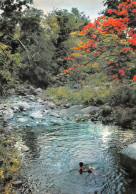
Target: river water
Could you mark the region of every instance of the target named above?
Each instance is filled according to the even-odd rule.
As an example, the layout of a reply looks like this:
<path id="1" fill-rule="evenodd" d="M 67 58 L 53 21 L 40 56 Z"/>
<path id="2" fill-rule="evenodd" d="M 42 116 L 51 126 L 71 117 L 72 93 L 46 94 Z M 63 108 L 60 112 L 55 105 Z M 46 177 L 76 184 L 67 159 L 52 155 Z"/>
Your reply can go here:
<path id="1" fill-rule="evenodd" d="M 121 129 L 116 126 L 112 126 L 102 125 L 100 122 L 94 123 L 90 121 L 80 122 L 76 122 L 73 120 L 67 120 L 62 118 L 58 118 L 49 114 L 45 114 L 42 118 L 32 119 L 27 115 L 27 119 L 22 122 L 17 118 L 22 117 L 22 113 L 16 113 L 12 123 L 19 125 L 19 129 L 16 129 L 16 133 L 18 137 L 18 143 L 25 145 L 29 148 L 29 151 L 21 153 L 25 164 L 25 169 L 24 169 L 32 190 L 34 194 L 86 194 L 101 193 L 105 194 L 124 193 L 129 194 L 136 193 L 136 178 L 132 177 L 129 171 L 121 165 L 121 159 L 119 154 L 120 150 L 131 143 L 135 142 L 136 134 L 133 130 Z M 81 174 L 78 172 L 79 162 L 83 162 L 89 167 L 94 167 L 94 173 L 85 172 Z M 33 105 L 28 114 L 41 110 L 44 107 L 38 103 L 40 102 L 33 102 Z"/>

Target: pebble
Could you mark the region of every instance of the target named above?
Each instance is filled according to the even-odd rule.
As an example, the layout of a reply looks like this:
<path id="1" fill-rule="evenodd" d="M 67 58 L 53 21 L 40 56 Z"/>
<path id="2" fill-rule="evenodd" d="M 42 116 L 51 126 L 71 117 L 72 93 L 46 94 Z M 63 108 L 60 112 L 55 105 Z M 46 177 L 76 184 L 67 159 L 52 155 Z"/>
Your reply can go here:
<path id="1" fill-rule="evenodd" d="M 12 182 L 13 186 L 20 186 L 24 183 L 20 180 L 16 180 L 18 181 L 14 181 L 13 184 Z"/>

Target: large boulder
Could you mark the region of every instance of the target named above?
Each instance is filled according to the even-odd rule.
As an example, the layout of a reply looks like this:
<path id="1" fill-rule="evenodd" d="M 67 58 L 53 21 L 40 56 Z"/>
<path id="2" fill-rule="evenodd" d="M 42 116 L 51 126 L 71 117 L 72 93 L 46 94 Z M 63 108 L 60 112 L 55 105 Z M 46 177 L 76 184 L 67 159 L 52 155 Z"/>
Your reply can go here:
<path id="1" fill-rule="evenodd" d="M 132 173 L 136 174 L 136 143 L 134 143 L 130 145 L 123 149 L 120 153 L 121 157 L 121 161 L 122 165 L 123 165 L 132 171 Z"/>
<path id="2" fill-rule="evenodd" d="M 112 107 L 106 104 L 106 105 L 103 106 L 102 115 L 105 116 L 109 116 L 107 115 L 111 114 L 112 110 Z"/>
<path id="3" fill-rule="evenodd" d="M 30 105 L 26 102 L 18 102 L 16 105 L 19 109 L 21 111 L 25 110 L 30 108 Z"/>
<path id="4" fill-rule="evenodd" d="M 94 115 L 95 114 L 99 111 L 99 107 L 93 106 L 89 106 L 89 107 L 81 109 L 81 111 L 82 113 Z"/>
<path id="5" fill-rule="evenodd" d="M 80 110 L 84 107 L 81 105 L 73 105 L 75 106 L 71 106 L 70 108 L 60 110 L 60 115 L 65 116 L 72 116 L 78 113 L 79 114 L 81 114 L 81 111 Z"/>
<path id="6" fill-rule="evenodd" d="M 116 115 L 115 118 L 115 124 L 117 124 L 118 125 L 126 128 L 131 126 L 132 122 L 135 118 L 134 118 L 133 114 L 130 113 L 132 112 L 123 111 L 125 112 L 118 112 L 120 113 Z"/>

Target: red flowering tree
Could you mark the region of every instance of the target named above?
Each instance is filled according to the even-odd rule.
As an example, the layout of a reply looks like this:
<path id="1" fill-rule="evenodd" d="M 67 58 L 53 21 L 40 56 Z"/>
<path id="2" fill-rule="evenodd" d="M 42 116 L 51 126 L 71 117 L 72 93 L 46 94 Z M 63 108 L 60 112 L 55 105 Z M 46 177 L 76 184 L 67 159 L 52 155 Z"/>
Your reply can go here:
<path id="1" fill-rule="evenodd" d="M 135 27 L 136 19 L 136 2 L 132 0 L 127 0 L 122 2 L 118 5 L 117 9 L 108 9 L 107 12 L 109 14 L 108 17 L 104 16 L 104 15 L 98 18 L 92 23 L 88 23 L 88 25 L 84 26 L 82 30 L 77 33 L 77 36 L 80 36 L 81 40 L 78 46 L 73 47 L 74 52 L 69 56 L 68 64 L 74 63 L 79 55 L 82 60 L 83 72 L 87 65 L 90 69 L 91 66 L 87 64 L 92 64 L 97 63 L 98 71 L 101 71 L 105 75 L 109 76 L 109 79 L 118 79 L 122 80 L 123 78 L 128 79 L 135 80 L 136 68 L 136 31 Z"/>

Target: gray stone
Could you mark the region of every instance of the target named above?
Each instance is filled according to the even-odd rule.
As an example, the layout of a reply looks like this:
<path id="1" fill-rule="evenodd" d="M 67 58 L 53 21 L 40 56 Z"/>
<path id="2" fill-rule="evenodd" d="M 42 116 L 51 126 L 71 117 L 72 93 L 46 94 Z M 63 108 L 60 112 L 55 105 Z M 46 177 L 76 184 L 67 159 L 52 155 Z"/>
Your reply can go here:
<path id="1" fill-rule="evenodd" d="M 112 107 L 108 105 L 104 105 L 103 110 L 103 116 L 105 116 L 109 115 L 112 111 Z"/>
<path id="2" fill-rule="evenodd" d="M 98 110 L 99 112 L 99 107 L 93 106 L 89 106 L 89 107 L 82 109 L 81 112 L 88 114 L 94 115 L 94 113 L 95 115 Z"/>
<path id="3" fill-rule="evenodd" d="M 51 109 L 54 109 L 55 108 L 55 104 L 51 102 L 49 102 L 48 105 Z"/>
<path id="4" fill-rule="evenodd" d="M 43 103 L 43 100 L 39 98 L 38 100 L 37 98 L 37 102 L 42 103 Z"/>
<path id="5" fill-rule="evenodd" d="M 40 93 L 42 93 L 43 90 L 41 88 L 37 88 L 36 90 L 37 94 Z"/>
<path id="6" fill-rule="evenodd" d="M 123 149 L 120 153 L 121 157 L 121 161 L 122 165 L 123 165 L 129 169 L 134 173 L 136 173 L 136 143 L 134 143 L 130 145 Z"/>
<path id="7" fill-rule="evenodd" d="M 25 122 L 29 119 L 25 118 L 20 118 L 19 117 L 18 122 Z"/>
<path id="8" fill-rule="evenodd" d="M 35 112 L 30 115 L 32 119 L 33 118 L 34 119 L 35 118 L 39 118 L 39 119 L 43 117 L 42 113 L 40 111 L 36 111 L 38 112 Z"/>
<path id="9" fill-rule="evenodd" d="M 13 186 L 20 186 L 24 183 L 20 180 L 16 180 L 18 181 L 14 181 L 13 184 L 12 182 Z"/>
<path id="10" fill-rule="evenodd" d="M 75 106 L 71 106 L 70 108 L 65 109 L 61 109 L 60 111 L 60 115 L 65 116 L 71 116 L 77 114 L 81 114 L 80 110 L 84 107 L 81 105 L 73 105 Z"/>
<path id="11" fill-rule="evenodd" d="M 60 117 L 59 113 L 53 112 L 52 113 L 51 111 L 50 116 L 54 116 L 55 117 L 60 118 Z"/>
<path id="12" fill-rule="evenodd" d="M 19 150 L 25 151 L 25 152 L 29 151 L 29 149 L 25 144 L 24 146 L 23 142 L 19 141 L 21 142 L 16 142 L 15 146 L 14 144 L 15 148 L 17 148 Z"/>
<path id="13" fill-rule="evenodd" d="M 22 115 L 24 116 L 28 116 L 28 113 L 27 112 L 23 112 Z"/>
<path id="14" fill-rule="evenodd" d="M 31 125 L 30 124 L 26 124 L 26 127 L 31 127 Z"/>
<path id="15" fill-rule="evenodd" d="M 20 118 L 21 118 L 21 115 L 18 115 L 15 117 Z"/>
<path id="16" fill-rule="evenodd" d="M 71 103 L 68 103 L 63 106 L 67 108 L 71 107 Z"/>
<path id="17" fill-rule="evenodd" d="M 30 108 L 30 105 L 26 102 L 21 101 L 17 103 L 12 106 L 17 106 L 20 111 L 22 111 Z"/>

